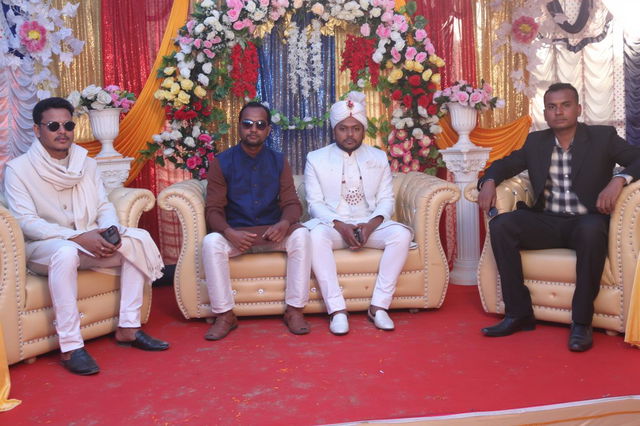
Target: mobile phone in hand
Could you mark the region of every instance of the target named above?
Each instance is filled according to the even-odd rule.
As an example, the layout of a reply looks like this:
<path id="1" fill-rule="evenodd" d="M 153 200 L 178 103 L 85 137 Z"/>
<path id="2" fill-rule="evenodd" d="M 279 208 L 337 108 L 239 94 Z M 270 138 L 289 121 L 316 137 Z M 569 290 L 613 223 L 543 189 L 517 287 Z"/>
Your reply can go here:
<path id="1" fill-rule="evenodd" d="M 362 232 L 361 228 L 355 228 L 354 231 L 354 235 L 356 240 L 361 244 L 362 244 Z"/>
<path id="2" fill-rule="evenodd" d="M 108 228 L 100 233 L 101 236 L 107 241 L 112 244 L 116 246 L 120 243 L 121 240 L 119 232 L 117 226 L 113 225 Z"/>

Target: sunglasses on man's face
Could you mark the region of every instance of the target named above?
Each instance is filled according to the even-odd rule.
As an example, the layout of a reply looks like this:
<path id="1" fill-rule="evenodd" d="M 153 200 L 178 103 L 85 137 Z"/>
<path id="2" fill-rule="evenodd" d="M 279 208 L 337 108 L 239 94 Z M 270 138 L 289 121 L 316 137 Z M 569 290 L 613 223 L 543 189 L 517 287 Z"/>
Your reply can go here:
<path id="1" fill-rule="evenodd" d="M 55 132 L 59 130 L 61 126 L 67 131 L 73 131 L 76 125 L 76 123 L 72 121 L 67 121 L 63 123 L 58 122 L 54 121 L 49 121 L 51 122 L 44 123 L 40 123 L 40 125 L 42 125 L 46 126 L 49 131 L 54 132 Z"/>
<path id="2" fill-rule="evenodd" d="M 255 121 L 247 119 L 245 119 L 241 121 L 241 123 L 242 127 L 247 130 L 251 129 L 253 127 L 254 123 L 258 130 L 265 130 L 268 126 L 268 125 L 267 121 L 263 120 L 259 120 Z"/>

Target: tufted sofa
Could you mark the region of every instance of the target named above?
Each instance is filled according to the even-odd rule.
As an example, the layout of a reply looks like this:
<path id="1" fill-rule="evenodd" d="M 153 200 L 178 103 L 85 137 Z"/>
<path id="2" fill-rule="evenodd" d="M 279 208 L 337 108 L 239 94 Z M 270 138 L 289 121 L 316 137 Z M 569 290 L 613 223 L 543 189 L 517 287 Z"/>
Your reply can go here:
<path id="1" fill-rule="evenodd" d="M 593 320 L 594 327 L 602 328 L 612 333 L 624 332 L 626 323 L 637 260 L 640 249 L 640 182 L 636 182 L 624 187 L 611 218 L 609 234 L 609 251 L 601 281 L 599 294 L 595 301 L 595 310 Z M 548 249 L 546 250 L 521 250 L 525 283 L 531 294 L 534 310 L 536 319 L 571 324 L 571 302 L 575 287 L 576 262 L 575 251 L 568 249 Z M 488 231 L 478 267 L 478 286 L 483 306 L 486 312 L 504 314 L 504 308 L 499 277 L 489 237 Z M 517 201 L 522 201 L 529 205 L 533 204 L 530 181 L 526 175 L 521 175 L 502 182 L 497 188 L 497 208 L 500 213 L 515 210 Z M 477 202 L 476 182 L 465 187 L 465 197 L 472 202 Z"/>
<path id="2" fill-rule="evenodd" d="M 411 251 L 401 274 L 391 308 L 436 308 L 441 306 L 445 297 L 449 275 L 447 262 L 440 242 L 439 227 L 440 218 L 445 204 L 456 202 L 461 194 L 457 186 L 432 176 L 415 172 L 398 174 L 392 178 L 396 199 L 395 220 L 413 226 L 417 247 Z M 190 180 L 173 184 L 158 195 L 158 207 L 177 213 L 182 229 L 183 240 L 174 278 L 174 286 L 177 302 L 185 318 L 199 318 L 212 316 L 206 286 L 201 257 L 201 243 L 206 233 L 204 209 L 205 205 L 206 181 Z M 230 260 L 232 283 L 236 305 L 234 312 L 238 315 L 282 314 L 284 306 L 285 253 L 261 253 L 243 255 Z M 365 249 L 355 252 L 345 249 L 335 252 L 340 283 L 349 311 L 365 310 L 369 306 L 382 250 Z M 312 279 L 310 285 L 310 300 L 304 312 L 326 312 L 317 283 Z M 298 193 L 304 205 L 304 188 L 301 176 L 295 176 Z"/>
<path id="3" fill-rule="evenodd" d="M 0 324 L 3 330 L 8 362 L 12 364 L 58 348 L 58 341 L 53 322 L 54 315 L 46 276 L 35 275 L 27 271 L 24 238 L 18 223 L 6 207 L 6 201 L 0 197 Z M 79 272 L 78 283 L 78 305 L 81 316 L 81 327 L 82 335 L 85 340 L 111 333 L 117 329 L 120 297 L 118 269 L 114 268 L 110 273 L 85 270 Z M 116 208 L 120 221 L 123 225 L 136 227 L 142 213 L 151 209 L 154 205 L 155 198 L 150 191 L 144 189 L 116 188 L 108 195 Z M 145 287 L 141 321 L 146 322 L 149 315 L 151 296 L 151 283 Z"/>

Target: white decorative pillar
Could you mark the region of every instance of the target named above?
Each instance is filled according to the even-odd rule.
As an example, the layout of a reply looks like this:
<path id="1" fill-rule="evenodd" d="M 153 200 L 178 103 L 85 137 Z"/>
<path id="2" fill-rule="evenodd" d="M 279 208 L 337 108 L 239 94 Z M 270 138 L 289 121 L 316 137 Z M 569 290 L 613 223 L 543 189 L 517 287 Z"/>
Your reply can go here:
<path id="1" fill-rule="evenodd" d="M 129 175 L 130 165 L 134 158 L 119 156 L 120 157 L 115 156 L 111 158 L 100 158 L 96 157 L 97 166 L 107 192 L 108 194 L 114 189 L 123 186 Z"/>
<path id="2" fill-rule="evenodd" d="M 452 127 L 458 132 L 459 138 L 454 146 L 440 151 L 448 170 L 454 174 L 455 182 L 463 193 L 466 186 L 477 179 L 479 173 L 484 167 L 489 157 L 490 148 L 477 147 L 469 140 L 469 133 L 475 128 L 477 120 L 477 110 L 467 106 L 463 106 L 458 103 L 449 103 L 448 107 L 451 117 Z M 456 231 L 457 253 L 450 279 L 451 283 L 462 285 L 477 285 L 477 270 L 480 254 L 478 205 L 469 201 L 462 196 L 456 204 Z"/>

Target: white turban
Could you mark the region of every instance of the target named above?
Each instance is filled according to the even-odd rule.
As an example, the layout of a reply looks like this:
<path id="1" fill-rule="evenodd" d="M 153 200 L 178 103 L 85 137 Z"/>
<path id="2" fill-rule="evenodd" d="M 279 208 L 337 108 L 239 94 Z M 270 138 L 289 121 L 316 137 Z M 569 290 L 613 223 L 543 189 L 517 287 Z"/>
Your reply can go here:
<path id="1" fill-rule="evenodd" d="M 367 126 L 367 122 L 365 100 L 366 97 L 364 93 L 352 91 L 347 95 L 346 99 L 335 103 L 330 110 L 330 119 L 331 127 L 333 128 L 340 122 L 349 117 L 352 117 L 358 120 L 363 125 L 366 130 Z"/>

